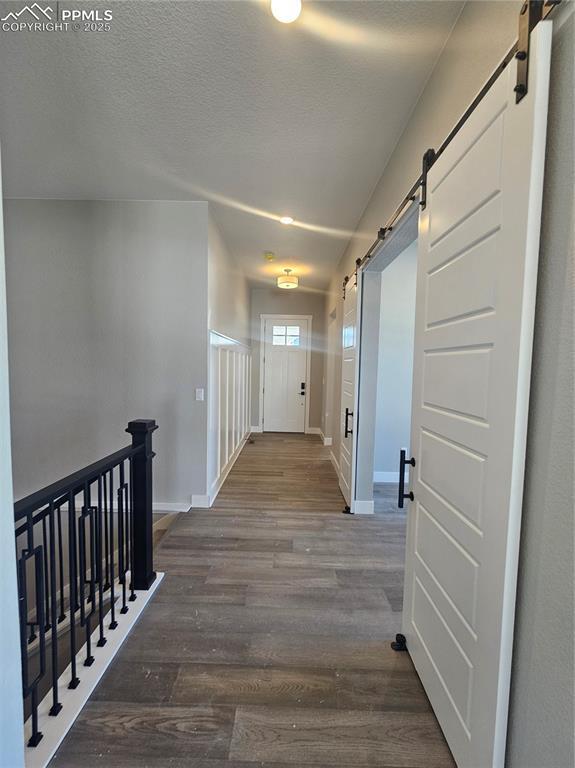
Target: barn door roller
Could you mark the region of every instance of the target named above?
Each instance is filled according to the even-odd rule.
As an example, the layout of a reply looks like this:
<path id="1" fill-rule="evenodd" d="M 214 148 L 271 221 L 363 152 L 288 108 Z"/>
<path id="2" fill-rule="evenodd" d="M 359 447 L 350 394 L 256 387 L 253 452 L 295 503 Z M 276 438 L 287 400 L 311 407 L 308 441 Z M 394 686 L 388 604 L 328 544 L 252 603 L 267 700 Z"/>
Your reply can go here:
<path id="1" fill-rule="evenodd" d="M 423 155 L 422 167 L 421 186 L 420 205 L 423 210 L 426 206 L 427 200 L 427 175 L 436 158 L 436 153 L 433 148 L 429 148 Z"/>
<path id="2" fill-rule="evenodd" d="M 517 49 L 515 56 L 517 60 L 517 78 L 516 85 L 514 89 L 516 94 L 516 103 L 519 103 L 527 93 L 528 89 L 528 80 L 530 37 L 530 33 L 542 18 L 544 1 L 542 0 L 527 0 L 522 6 L 519 17 L 519 29 Z"/>

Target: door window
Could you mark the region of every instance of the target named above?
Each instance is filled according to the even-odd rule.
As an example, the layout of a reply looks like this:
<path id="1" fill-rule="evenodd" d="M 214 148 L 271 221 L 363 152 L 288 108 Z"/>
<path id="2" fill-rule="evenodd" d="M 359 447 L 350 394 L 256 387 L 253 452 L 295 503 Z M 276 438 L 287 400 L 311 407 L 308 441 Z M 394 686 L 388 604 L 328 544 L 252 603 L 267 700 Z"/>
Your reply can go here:
<path id="1" fill-rule="evenodd" d="M 273 346 L 300 346 L 300 326 L 283 326 L 273 325 L 272 342 Z"/>

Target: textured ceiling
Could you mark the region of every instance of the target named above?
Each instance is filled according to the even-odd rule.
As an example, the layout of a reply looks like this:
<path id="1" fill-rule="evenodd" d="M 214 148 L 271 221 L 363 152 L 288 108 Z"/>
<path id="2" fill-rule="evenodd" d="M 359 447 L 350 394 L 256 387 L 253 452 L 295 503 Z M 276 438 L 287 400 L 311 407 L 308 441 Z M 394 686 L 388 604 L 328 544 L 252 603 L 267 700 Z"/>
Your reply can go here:
<path id="1" fill-rule="evenodd" d="M 267 3 L 248 0 L 205 0 L 170 2 L 120 1 L 105 4 L 75 3 L 81 7 L 113 9 L 110 32 L 26 33 L 0 32 L 0 133 L 4 170 L 4 195 L 10 197 L 213 200 L 215 215 L 228 244 L 250 277 L 256 279 L 283 266 L 294 266 L 308 288 L 324 287 L 343 251 L 460 10 L 461 2 L 388 0 L 305 3 L 300 21 L 285 26 L 272 19 Z M 287 213 L 306 226 L 285 227 L 272 218 Z M 264 262 L 263 251 L 275 251 L 277 259 L 271 267 Z M 23 4 L 0 2 L 0 16 Z"/>

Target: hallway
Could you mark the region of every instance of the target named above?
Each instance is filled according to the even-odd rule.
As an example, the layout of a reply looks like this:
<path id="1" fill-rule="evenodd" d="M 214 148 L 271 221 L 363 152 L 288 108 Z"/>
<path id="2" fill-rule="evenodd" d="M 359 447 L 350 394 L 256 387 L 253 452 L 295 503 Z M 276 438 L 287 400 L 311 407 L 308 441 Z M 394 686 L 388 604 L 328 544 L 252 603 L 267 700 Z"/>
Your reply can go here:
<path id="1" fill-rule="evenodd" d="M 400 629 L 404 549 L 404 519 L 397 513 L 378 512 L 374 517 L 357 518 L 341 515 L 343 502 L 328 451 L 316 436 L 264 434 L 247 443 L 212 509 L 180 514 L 156 549 L 156 569 L 166 574 L 160 588 L 50 764 L 55 768 L 156 766 L 162 768 L 348 767 L 442 768 L 455 765 L 407 654 L 392 652 L 389 642 Z"/>

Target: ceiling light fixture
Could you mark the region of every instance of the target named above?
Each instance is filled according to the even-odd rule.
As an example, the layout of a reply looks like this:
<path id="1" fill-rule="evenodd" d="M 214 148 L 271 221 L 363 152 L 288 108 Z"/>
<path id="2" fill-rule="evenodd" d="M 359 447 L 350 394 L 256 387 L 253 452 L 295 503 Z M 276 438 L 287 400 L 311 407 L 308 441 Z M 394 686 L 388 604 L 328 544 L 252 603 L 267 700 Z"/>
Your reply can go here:
<path id="1" fill-rule="evenodd" d="M 287 289 L 293 289 L 298 287 L 299 281 L 297 276 L 291 274 L 292 270 L 288 268 L 284 269 L 285 275 L 282 275 L 277 278 L 277 284 L 278 288 Z"/>
<path id="2" fill-rule="evenodd" d="M 294 223 L 294 219 L 290 216 L 281 216 L 279 220 L 282 224 L 286 225 L 290 225 Z"/>
<path id="3" fill-rule="evenodd" d="M 287 24 L 295 21 L 300 16 L 302 5 L 301 0 L 271 0 L 271 10 L 272 14 L 279 22 Z"/>

